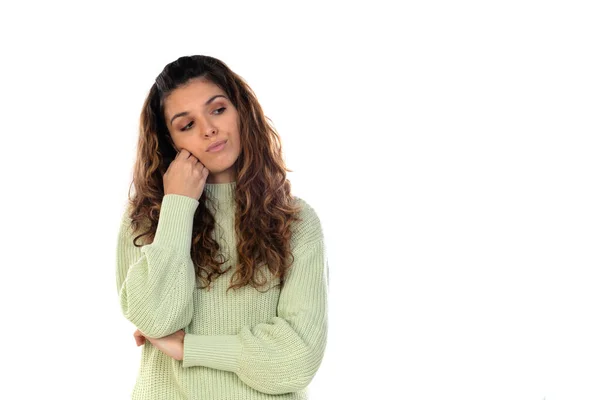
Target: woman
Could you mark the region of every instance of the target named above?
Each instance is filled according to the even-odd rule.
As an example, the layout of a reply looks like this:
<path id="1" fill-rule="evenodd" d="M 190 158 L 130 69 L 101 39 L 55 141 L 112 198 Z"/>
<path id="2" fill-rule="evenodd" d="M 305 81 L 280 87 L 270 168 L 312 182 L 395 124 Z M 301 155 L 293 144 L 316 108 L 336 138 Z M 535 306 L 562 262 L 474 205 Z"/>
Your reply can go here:
<path id="1" fill-rule="evenodd" d="M 123 314 L 137 329 L 134 334 L 138 346 L 143 345 L 140 368 L 132 394 L 132 399 L 308 399 L 308 385 L 315 375 L 323 359 L 327 336 L 328 267 L 322 226 L 314 209 L 302 199 L 292 195 L 278 135 L 268 122 L 253 92 L 244 81 L 220 60 L 206 56 L 185 56 L 167 65 L 156 79 L 143 106 L 140 121 L 140 133 L 132 184 L 135 190 L 122 217 L 117 246 L 117 287 Z"/>

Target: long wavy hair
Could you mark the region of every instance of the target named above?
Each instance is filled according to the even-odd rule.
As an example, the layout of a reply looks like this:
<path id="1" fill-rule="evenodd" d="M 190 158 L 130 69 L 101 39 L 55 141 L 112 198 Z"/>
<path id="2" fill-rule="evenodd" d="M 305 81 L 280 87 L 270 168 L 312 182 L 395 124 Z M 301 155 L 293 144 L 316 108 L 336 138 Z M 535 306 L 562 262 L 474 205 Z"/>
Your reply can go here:
<path id="1" fill-rule="evenodd" d="M 140 247 L 153 241 L 157 229 L 162 199 L 164 195 L 163 175 L 177 154 L 167 128 L 164 117 L 164 99 L 175 89 L 185 84 L 192 78 L 203 78 L 212 82 L 223 90 L 238 111 L 241 148 L 241 152 L 235 163 L 236 184 L 235 189 L 235 228 L 238 263 L 227 290 L 250 285 L 256 289 L 269 283 L 262 268 L 266 268 L 278 281 L 277 286 L 284 284 L 285 275 L 294 260 L 290 245 L 294 222 L 301 220 L 299 213 L 301 208 L 291 194 L 291 185 L 286 176 L 287 169 L 282 154 L 280 137 L 268 118 L 264 115 L 253 91 L 241 77 L 229 69 L 225 63 L 213 57 L 201 55 L 181 57 L 166 65 L 153 84 L 144 102 L 140 118 L 139 137 L 132 181 L 128 192 L 130 226 L 137 235 L 133 240 L 135 246 Z M 199 287 L 210 290 L 211 282 L 234 266 L 222 270 L 220 266 L 226 262 L 218 244 L 211 236 L 215 226 L 215 219 L 208 206 L 214 202 L 205 189 L 199 199 L 199 205 L 195 212 L 193 224 L 191 254 L 196 276 L 201 282 Z M 142 244 L 137 244 L 137 240 L 146 237 Z M 132 185 L 135 190 L 131 196 Z"/>

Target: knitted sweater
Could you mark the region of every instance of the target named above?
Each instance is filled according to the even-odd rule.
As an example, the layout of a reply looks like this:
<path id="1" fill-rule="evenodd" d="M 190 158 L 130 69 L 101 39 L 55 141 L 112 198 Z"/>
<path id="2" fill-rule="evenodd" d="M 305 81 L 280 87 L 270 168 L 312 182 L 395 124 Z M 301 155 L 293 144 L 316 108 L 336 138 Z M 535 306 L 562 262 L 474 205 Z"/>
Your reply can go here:
<path id="1" fill-rule="evenodd" d="M 302 206 L 301 221 L 295 223 L 291 243 L 295 259 L 283 285 L 278 288 L 279 279 L 271 279 L 272 283 L 258 290 L 248 285 L 240 289 L 226 291 L 235 268 L 220 276 L 209 290 L 197 288 L 191 254 L 193 216 L 200 202 L 188 196 L 168 194 L 163 197 L 154 242 L 139 248 L 134 246 L 127 211 L 122 216 L 116 252 L 116 281 L 122 314 L 146 336 L 153 338 L 163 337 L 184 328 L 183 360 L 179 361 L 167 356 L 146 340 L 142 348 L 138 375 L 131 394 L 132 399 L 193 400 L 308 399 L 308 386 L 318 370 L 325 352 L 328 322 L 327 315 L 328 265 L 322 228 L 315 210 L 301 198 L 293 197 Z M 223 255 L 231 261 L 222 266 L 237 265 L 235 230 L 235 182 L 218 184 L 205 184 L 205 189 L 216 201 L 216 207 L 212 209 L 216 222 L 213 237 L 220 244 Z M 265 269 L 267 277 L 274 277 Z"/>

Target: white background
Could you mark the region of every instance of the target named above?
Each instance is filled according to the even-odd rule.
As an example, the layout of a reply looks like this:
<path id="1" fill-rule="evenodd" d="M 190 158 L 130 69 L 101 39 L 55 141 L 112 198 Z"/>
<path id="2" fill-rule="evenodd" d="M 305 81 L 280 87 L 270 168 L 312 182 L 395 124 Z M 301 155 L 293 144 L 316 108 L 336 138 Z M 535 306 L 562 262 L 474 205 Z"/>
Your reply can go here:
<path id="1" fill-rule="evenodd" d="M 400 2 L 163 2 L 159 3 L 95 2 L 34 2 L 0 5 L 2 154 L 2 277 L 0 285 L 2 358 L 5 369 L 0 398 L 128 399 L 136 376 L 141 348 L 134 346 L 133 326 L 120 313 L 115 282 L 115 248 L 118 225 L 129 187 L 142 103 L 154 79 L 166 64 L 183 55 L 206 54 L 221 59 L 248 82 L 281 135 L 294 193 L 308 201 L 320 214 L 326 237 L 330 270 L 330 332 L 325 360 L 309 388 L 311 399 L 456 399 L 567 400 L 600 398 L 600 304 L 599 75 L 600 15 L 593 1 L 429 1 Z"/>

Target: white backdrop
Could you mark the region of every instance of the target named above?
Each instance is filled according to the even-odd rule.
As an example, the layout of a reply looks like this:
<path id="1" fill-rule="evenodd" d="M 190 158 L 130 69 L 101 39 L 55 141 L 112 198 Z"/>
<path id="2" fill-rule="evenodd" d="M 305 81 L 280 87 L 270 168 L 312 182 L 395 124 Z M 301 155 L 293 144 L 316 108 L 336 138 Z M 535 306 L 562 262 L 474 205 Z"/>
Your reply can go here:
<path id="1" fill-rule="evenodd" d="M 144 97 L 163 66 L 182 55 L 205 54 L 219 58 L 248 82 L 282 137 L 293 192 L 307 200 L 318 212 L 325 231 L 330 271 L 330 332 L 325 360 L 309 388 L 311 399 L 456 399 L 567 400 L 600 398 L 599 180 L 599 13 L 593 1 L 421 1 L 399 2 L 163 2 L 159 3 L 93 2 L 35 2 L 0 5 L 2 149 L 2 276 L 0 290 L 4 374 L 0 399 L 127 399 L 134 384 L 141 348 L 135 346 L 132 326 L 120 313 L 115 283 L 115 237 L 129 186 L 137 138 L 138 119 Z"/>

